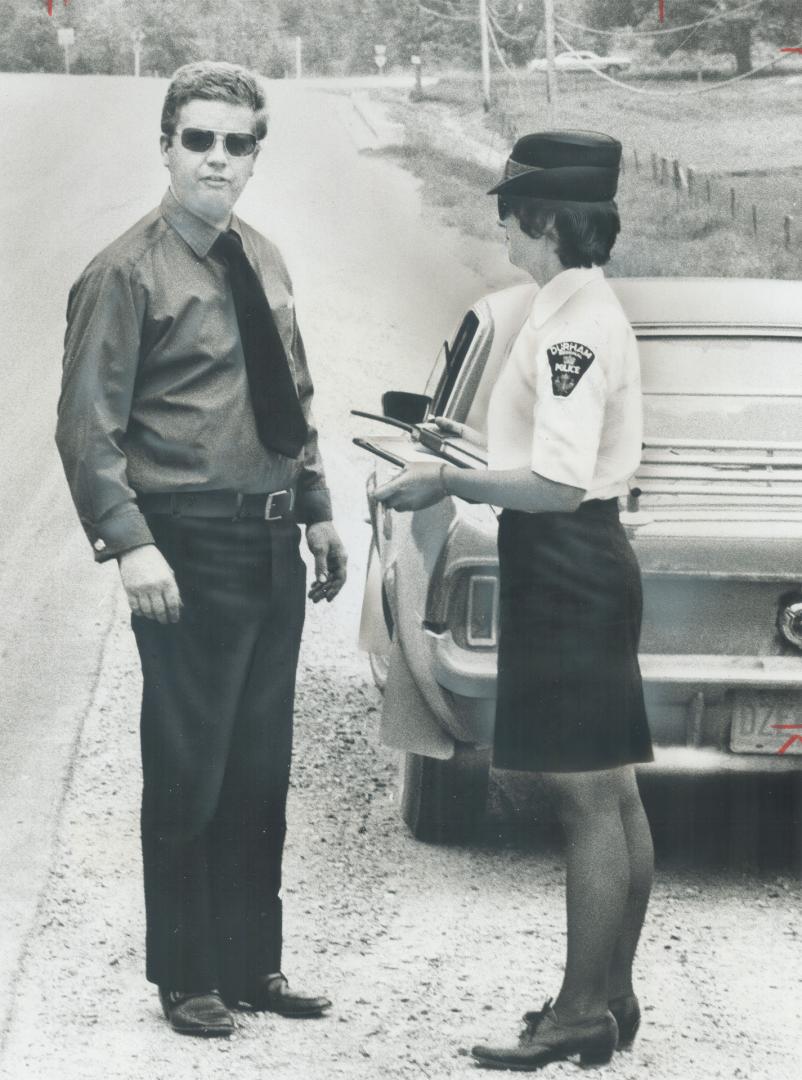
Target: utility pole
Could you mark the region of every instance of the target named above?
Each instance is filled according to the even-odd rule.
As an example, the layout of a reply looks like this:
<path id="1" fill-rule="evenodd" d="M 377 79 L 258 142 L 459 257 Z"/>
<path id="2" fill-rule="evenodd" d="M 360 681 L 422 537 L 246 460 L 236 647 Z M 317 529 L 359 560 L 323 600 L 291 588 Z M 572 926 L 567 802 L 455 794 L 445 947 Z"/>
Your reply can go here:
<path id="1" fill-rule="evenodd" d="M 554 0 L 544 0 L 544 4 L 547 72 L 547 123 L 550 128 L 554 126 L 555 120 L 557 89 L 555 61 L 555 34 L 554 11 Z"/>
<path id="2" fill-rule="evenodd" d="M 488 19 L 487 0 L 479 0 L 479 8 L 480 30 L 483 100 L 484 111 L 488 112 L 490 108 L 490 75 L 489 52 Z"/>
<path id="3" fill-rule="evenodd" d="M 302 40 L 301 36 L 295 36 L 295 75 L 296 79 L 300 79 L 302 76 Z"/>
<path id="4" fill-rule="evenodd" d="M 141 74 L 141 56 L 145 33 L 139 29 L 132 31 L 131 38 L 134 57 L 134 76 L 138 78 Z"/>
<path id="5" fill-rule="evenodd" d="M 58 42 L 64 50 L 65 74 L 70 75 L 70 48 L 75 42 L 75 32 L 74 28 L 60 28 L 57 32 L 57 36 Z"/>

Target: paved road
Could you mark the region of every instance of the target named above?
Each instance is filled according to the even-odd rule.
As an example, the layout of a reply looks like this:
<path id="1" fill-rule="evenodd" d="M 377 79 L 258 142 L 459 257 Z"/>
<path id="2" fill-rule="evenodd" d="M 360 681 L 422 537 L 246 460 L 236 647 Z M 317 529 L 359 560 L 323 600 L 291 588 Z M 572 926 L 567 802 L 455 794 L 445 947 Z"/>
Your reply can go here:
<path id="1" fill-rule="evenodd" d="M 76 521 L 52 440 L 59 377 L 63 315 L 68 287 L 92 255 L 160 200 L 167 178 L 158 156 L 158 121 L 164 81 L 4 75 L 0 85 L 6 163 L 0 174 L 0 204 L 6 209 L 0 242 L 4 302 L 0 320 L 2 394 L 0 401 L 0 600 L 3 616 L 0 634 L 0 863 L 5 869 L 0 881 L 0 1016 L 4 1015 L 16 962 L 50 858 L 52 834 L 76 736 L 93 690 L 119 595 L 115 566 L 96 567 Z M 377 145 L 377 139 L 351 107 L 346 85 L 331 83 L 325 93 L 280 83 L 272 91 L 272 131 L 256 175 L 240 207 L 243 216 L 280 241 L 294 275 L 301 318 L 320 392 L 318 411 L 323 428 L 340 436 L 329 440 L 329 466 L 341 507 L 352 500 L 350 470 L 358 464 L 348 444 L 348 405 L 377 406 L 379 392 L 391 383 L 417 387 L 440 338 L 482 286 L 476 277 L 443 249 L 442 236 L 421 225 L 416 184 L 394 166 L 359 155 L 358 144 Z M 358 401 L 330 393 L 346 373 L 360 371 Z M 357 555 L 365 543 L 357 510 L 352 538 Z M 340 602 L 354 620 L 359 588 Z"/>

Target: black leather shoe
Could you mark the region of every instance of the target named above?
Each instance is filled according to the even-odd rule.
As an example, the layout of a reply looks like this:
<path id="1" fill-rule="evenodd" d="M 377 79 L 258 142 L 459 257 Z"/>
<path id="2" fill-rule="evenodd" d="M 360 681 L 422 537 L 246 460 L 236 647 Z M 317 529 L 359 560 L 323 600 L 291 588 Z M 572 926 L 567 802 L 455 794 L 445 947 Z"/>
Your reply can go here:
<path id="1" fill-rule="evenodd" d="M 164 1014 L 175 1031 L 182 1034 L 206 1037 L 229 1037 L 233 1032 L 235 1027 L 233 1018 L 216 990 L 193 993 L 172 991 L 159 987 L 159 995 Z"/>
<path id="2" fill-rule="evenodd" d="M 619 996 L 608 1001 L 608 1009 L 613 1015 L 618 1026 L 618 1049 L 628 1049 L 634 1041 L 641 1023 L 641 1014 L 637 997 L 633 994 Z"/>
<path id="3" fill-rule="evenodd" d="M 331 1001 L 325 997 L 308 995 L 290 990 L 286 977 L 282 973 L 270 977 L 266 976 L 260 977 L 256 984 L 247 991 L 239 994 L 224 994 L 225 1002 L 232 1007 L 245 1007 L 255 1011 L 267 1011 L 293 1018 L 306 1018 L 319 1017 L 331 1007 Z"/>
<path id="4" fill-rule="evenodd" d="M 526 1026 L 520 1037 L 517 1046 L 506 1048 L 477 1045 L 472 1048 L 472 1057 L 485 1067 L 527 1071 L 536 1070 L 552 1062 L 579 1054 L 582 1066 L 605 1064 L 610 1061 L 616 1046 L 618 1034 L 616 1022 L 609 1010 L 601 1017 L 585 1022 L 568 1024 L 559 1021 L 548 999 L 542 1010 L 526 1013 L 523 1018 Z"/>

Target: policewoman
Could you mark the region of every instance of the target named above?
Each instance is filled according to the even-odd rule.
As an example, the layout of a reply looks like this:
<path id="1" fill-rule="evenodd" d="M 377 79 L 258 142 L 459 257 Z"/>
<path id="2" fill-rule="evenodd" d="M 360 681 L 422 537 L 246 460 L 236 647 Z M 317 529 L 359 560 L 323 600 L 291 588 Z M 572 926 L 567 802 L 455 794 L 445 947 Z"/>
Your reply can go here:
<path id="1" fill-rule="evenodd" d="M 562 985 L 555 1000 L 524 1016 L 525 1028 L 515 1046 L 474 1046 L 472 1055 L 485 1066 L 531 1070 L 578 1053 L 584 1064 L 601 1064 L 635 1037 L 641 1015 L 632 982 L 633 960 L 650 893 L 654 861 L 650 832 L 637 787 L 634 764 L 653 758 L 637 656 L 641 614 L 640 570 L 618 518 L 618 501 L 640 461 L 642 418 L 638 357 L 634 334 L 602 271 L 620 229 L 615 197 L 621 153 L 621 143 L 607 135 L 581 131 L 532 133 L 517 140 L 495 193 L 511 261 L 540 284 L 522 327 L 511 342 L 490 398 L 487 420 L 489 469 L 473 471 L 442 464 L 412 465 L 376 491 L 376 498 L 396 510 L 414 510 L 453 495 L 503 508 L 499 518 L 500 632 L 494 767 L 537 773 L 553 801 L 565 837 L 567 858 L 567 955 Z"/>

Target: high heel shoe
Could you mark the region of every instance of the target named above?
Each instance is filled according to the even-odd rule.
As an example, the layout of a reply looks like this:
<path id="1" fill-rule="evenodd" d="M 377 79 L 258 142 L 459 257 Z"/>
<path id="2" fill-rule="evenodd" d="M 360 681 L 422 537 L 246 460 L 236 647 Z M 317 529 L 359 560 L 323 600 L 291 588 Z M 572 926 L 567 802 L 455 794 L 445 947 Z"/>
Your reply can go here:
<path id="1" fill-rule="evenodd" d="M 641 1014 L 638 999 L 634 994 L 627 994 L 611 999 L 608 1003 L 608 1008 L 614 1017 L 618 1027 L 618 1049 L 628 1049 L 632 1045 L 639 1029 L 641 1021 Z"/>
<path id="2" fill-rule="evenodd" d="M 523 1017 L 525 1025 L 517 1046 L 505 1048 L 477 1045 L 472 1048 L 472 1057 L 483 1066 L 524 1071 L 533 1070 L 579 1053 L 581 1066 L 606 1064 L 610 1061 L 616 1047 L 618 1034 L 616 1022 L 610 1011 L 589 1021 L 569 1024 L 559 1021 L 548 999 L 541 1010 L 527 1013 Z"/>

